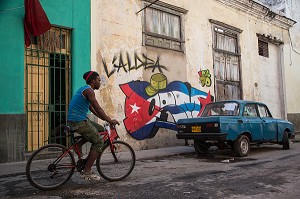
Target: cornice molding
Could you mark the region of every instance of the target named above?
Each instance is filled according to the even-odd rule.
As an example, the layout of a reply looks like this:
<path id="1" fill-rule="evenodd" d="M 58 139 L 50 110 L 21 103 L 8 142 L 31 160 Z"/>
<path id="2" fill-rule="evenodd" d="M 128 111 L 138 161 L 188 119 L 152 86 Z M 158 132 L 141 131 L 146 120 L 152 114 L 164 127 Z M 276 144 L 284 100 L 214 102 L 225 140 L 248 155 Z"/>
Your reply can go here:
<path id="1" fill-rule="evenodd" d="M 172 5 L 159 0 L 160 1 L 150 0 L 143 0 L 144 2 L 153 3 L 154 3 L 153 6 L 157 5 L 168 8 L 169 9 L 185 14 L 189 11 L 183 8 Z"/>
<path id="2" fill-rule="evenodd" d="M 297 22 L 280 14 L 277 12 L 272 10 L 268 7 L 254 0 L 214 0 L 216 1 L 226 5 L 227 6 L 231 7 L 237 10 L 253 16 L 261 20 L 287 30 L 293 26 Z"/>
<path id="3" fill-rule="evenodd" d="M 261 34 L 258 33 L 256 34 L 259 39 L 266 42 L 271 43 L 278 45 L 281 45 L 285 43 L 281 40 L 275 37 L 272 37 L 272 35 L 269 35 Z"/>

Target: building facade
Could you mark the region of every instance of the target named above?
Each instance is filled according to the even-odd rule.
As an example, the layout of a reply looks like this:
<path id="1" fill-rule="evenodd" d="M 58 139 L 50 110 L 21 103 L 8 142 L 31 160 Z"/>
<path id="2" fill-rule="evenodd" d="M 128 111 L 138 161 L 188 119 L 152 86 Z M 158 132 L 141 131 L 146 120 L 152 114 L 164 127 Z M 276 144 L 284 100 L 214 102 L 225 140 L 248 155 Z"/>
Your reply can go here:
<path id="1" fill-rule="evenodd" d="M 27 155 L 38 147 L 50 142 L 53 142 L 61 139 L 59 133 L 55 135 L 55 129 L 60 123 L 64 122 L 67 109 L 67 104 L 73 89 L 78 88 L 81 84 L 82 75 L 84 71 L 90 70 L 90 1 L 70 0 L 59 0 L 55 1 L 41 0 L 40 3 L 48 17 L 52 27 L 47 33 L 38 37 L 32 37 L 30 46 L 27 49 L 24 44 L 24 0 L 15 0 L 13 1 L 5 0 L 0 2 L 0 20 L 1 28 L 0 35 L 2 39 L 0 45 L 3 50 L 0 56 L 0 77 L 1 81 L 0 90 L 1 94 L 0 101 L 0 126 L 1 130 L 0 151 L 0 162 L 5 162 L 20 161 L 25 159 Z"/>
<path id="2" fill-rule="evenodd" d="M 177 144 L 174 127 L 179 118 L 197 117 L 203 106 L 211 100 L 240 99 L 260 101 L 265 103 L 269 106 L 274 117 L 287 118 L 289 104 L 286 96 L 289 92 L 289 85 L 285 84 L 287 72 L 290 68 L 291 42 L 289 30 L 297 21 L 287 17 L 285 13 L 275 10 L 263 2 L 245 0 L 239 1 L 220 0 L 208 1 L 167 0 L 161 1 L 119 1 L 115 0 L 109 1 L 93 0 L 92 4 L 91 59 L 92 67 L 100 73 L 102 80 L 102 85 L 98 98 L 106 109 L 114 116 L 123 121 L 125 131 L 120 134 L 130 142 L 134 142 L 136 147 L 144 149 Z"/>
<path id="3" fill-rule="evenodd" d="M 286 91 L 287 109 L 287 117 L 295 126 L 295 131 L 300 134 L 300 108 L 298 99 L 300 99 L 300 88 L 298 87 L 300 79 L 298 74 L 300 73 L 300 69 L 299 65 L 300 61 L 300 34 L 299 36 L 300 26 L 299 20 L 300 18 L 300 14 L 298 11 L 300 7 L 300 1 L 286 1 L 285 3 L 286 7 L 285 12 L 288 18 L 292 18 L 297 20 L 297 22 L 294 26 L 289 29 L 289 35 L 291 39 L 289 46 L 290 56 L 287 60 L 287 64 L 285 76 Z"/>
<path id="4" fill-rule="evenodd" d="M 7 50 L 0 55 L 1 71 L 1 82 L 11 82 L 0 86 L 1 93 L 6 93 L 0 97 L 0 125 L 4 139 L 1 140 L 1 162 L 20 161 L 38 147 L 50 142 L 68 143 L 59 127 L 65 122 L 69 102 L 74 90 L 85 84 L 81 74 L 89 70 L 96 70 L 101 76 L 101 87 L 96 93 L 97 99 L 108 114 L 122 123 L 117 127 L 120 138 L 129 143 L 137 150 L 181 145 L 185 142 L 176 139 L 176 122 L 181 118 L 198 117 L 203 107 L 211 101 L 231 99 L 240 99 L 260 101 L 265 103 L 269 106 L 274 117 L 285 118 L 297 121 L 299 109 L 295 100 L 297 79 L 297 65 L 300 61 L 297 53 L 298 41 L 294 17 L 298 18 L 294 12 L 287 10 L 290 6 L 287 1 L 277 3 L 266 1 L 242 0 L 237 1 L 225 0 L 199 1 L 179 0 L 100 0 L 82 1 L 76 0 L 54 1 L 44 0 L 40 1 L 53 27 L 46 33 L 41 36 L 32 38 L 32 45 L 28 48 L 24 47 L 23 21 L 24 11 L 23 0 L 7 1 L 0 5 L 0 24 L 8 29 L 0 33 L 6 40 L 1 42 L 1 48 Z M 103 122 L 90 114 L 91 120 Z"/>

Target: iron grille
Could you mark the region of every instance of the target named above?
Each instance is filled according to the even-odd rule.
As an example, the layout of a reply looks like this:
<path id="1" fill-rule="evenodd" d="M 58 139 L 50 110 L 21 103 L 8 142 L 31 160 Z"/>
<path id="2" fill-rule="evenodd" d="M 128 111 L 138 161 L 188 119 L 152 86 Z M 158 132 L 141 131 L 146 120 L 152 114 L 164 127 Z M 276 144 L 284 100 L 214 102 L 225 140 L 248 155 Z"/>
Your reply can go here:
<path id="1" fill-rule="evenodd" d="M 68 105 L 70 97 L 71 73 L 71 47 L 70 43 L 71 39 L 71 30 L 69 29 L 58 27 L 52 27 L 48 32 L 38 37 L 31 37 L 32 44 L 27 48 L 25 48 L 25 74 L 26 78 L 25 87 L 25 107 L 27 118 L 27 122 L 26 151 L 32 151 L 48 143 L 58 143 L 66 145 L 67 143 L 65 135 L 63 133 L 62 125 L 65 124 L 66 120 Z"/>

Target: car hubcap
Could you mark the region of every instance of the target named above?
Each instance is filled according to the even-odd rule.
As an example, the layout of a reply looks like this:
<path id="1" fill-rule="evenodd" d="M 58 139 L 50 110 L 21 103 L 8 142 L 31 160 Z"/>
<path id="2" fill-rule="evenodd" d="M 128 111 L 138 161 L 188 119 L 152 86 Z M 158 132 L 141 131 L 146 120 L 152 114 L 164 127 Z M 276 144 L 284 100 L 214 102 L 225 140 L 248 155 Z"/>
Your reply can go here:
<path id="1" fill-rule="evenodd" d="M 246 140 L 242 140 L 241 143 L 241 150 L 243 154 L 246 154 L 248 150 L 248 146 L 249 148 L 248 143 Z"/>

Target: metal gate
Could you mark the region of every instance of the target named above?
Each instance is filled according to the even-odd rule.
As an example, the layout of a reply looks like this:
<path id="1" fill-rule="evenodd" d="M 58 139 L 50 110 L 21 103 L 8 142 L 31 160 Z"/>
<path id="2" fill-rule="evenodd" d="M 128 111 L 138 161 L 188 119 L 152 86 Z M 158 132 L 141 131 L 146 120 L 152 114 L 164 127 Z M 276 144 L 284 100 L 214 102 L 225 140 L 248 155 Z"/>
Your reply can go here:
<path id="1" fill-rule="evenodd" d="M 48 143 L 57 143 L 66 144 L 66 139 L 60 126 L 66 122 L 66 120 L 68 105 L 70 97 L 71 73 L 71 47 L 70 43 L 71 39 L 71 30 L 69 29 L 58 27 L 52 27 L 49 31 L 38 37 L 31 37 L 31 46 L 25 49 L 25 101 L 25 107 L 27 118 L 27 122 L 26 151 L 32 151 Z"/>

